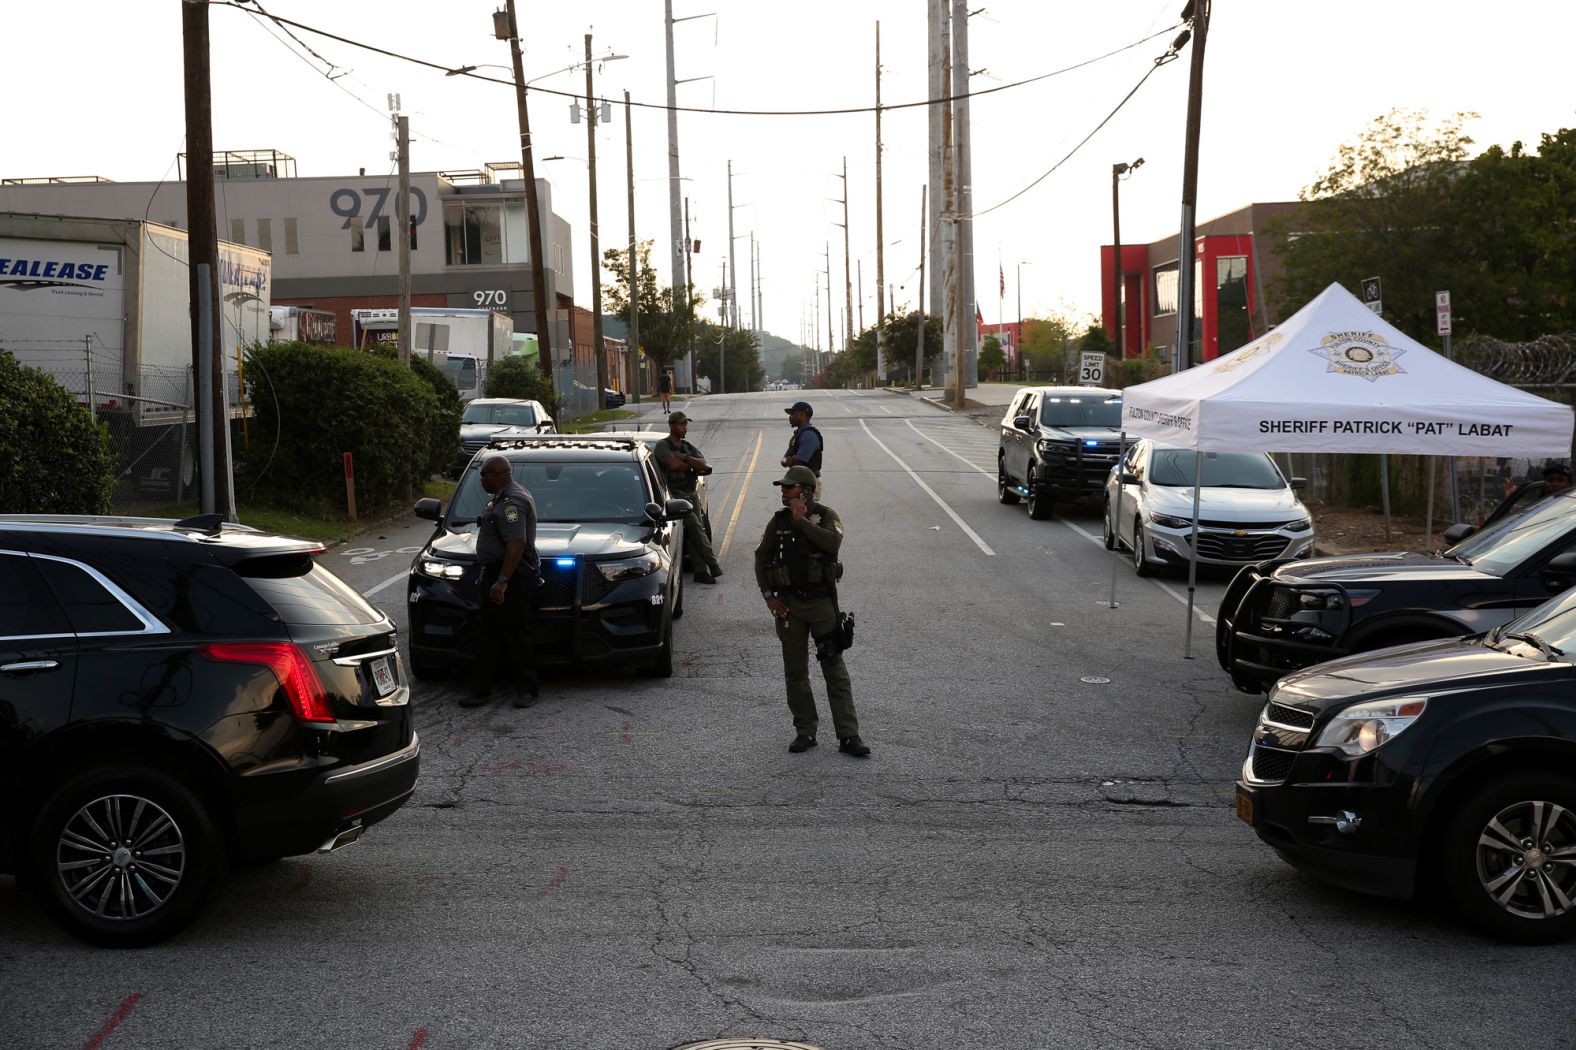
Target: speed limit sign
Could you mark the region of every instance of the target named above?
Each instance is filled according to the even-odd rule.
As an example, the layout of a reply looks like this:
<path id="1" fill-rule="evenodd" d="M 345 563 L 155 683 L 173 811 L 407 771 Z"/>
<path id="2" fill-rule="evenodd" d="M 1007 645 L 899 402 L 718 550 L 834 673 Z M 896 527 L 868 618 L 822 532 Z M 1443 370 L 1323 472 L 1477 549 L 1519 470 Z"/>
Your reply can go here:
<path id="1" fill-rule="evenodd" d="M 1105 353 L 1096 351 L 1086 351 L 1081 353 L 1081 359 L 1079 371 L 1079 385 L 1096 386 L 1102 386 L 1104 381 L 1104 371 Z"/>

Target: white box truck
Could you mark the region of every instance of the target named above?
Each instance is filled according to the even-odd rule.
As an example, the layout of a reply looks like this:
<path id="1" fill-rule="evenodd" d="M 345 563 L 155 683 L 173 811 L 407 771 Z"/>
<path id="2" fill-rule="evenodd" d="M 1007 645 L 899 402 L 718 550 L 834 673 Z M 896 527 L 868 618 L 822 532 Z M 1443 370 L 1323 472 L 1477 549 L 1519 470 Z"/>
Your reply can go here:
<path id="1" fill-rule="evenodd" d="M 462 400 L 470 400 L 480 395 L 488 362 L 511 353 L 514 342 L 513 320 L 507 313 L 479 309 L 430 307 L 412 307 L 412 355 L 420 355 L 449 375 L 459 389 Z M 379 343 L 397 342 L 398 311 L 393 309 L 360 309 L 351 311 L 356 346 L 362 348 Z"/>

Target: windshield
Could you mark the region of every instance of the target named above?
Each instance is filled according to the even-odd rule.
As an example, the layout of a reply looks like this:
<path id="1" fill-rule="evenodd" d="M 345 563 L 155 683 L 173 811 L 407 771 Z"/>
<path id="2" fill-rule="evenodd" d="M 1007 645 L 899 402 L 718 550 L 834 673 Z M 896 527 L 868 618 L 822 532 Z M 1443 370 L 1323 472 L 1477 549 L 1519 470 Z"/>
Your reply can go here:
<path id="1" fill-rule="evenodd" d="M 440 366 L 443 373 L 461 389 L 472 389 L 476 384 L 477 362 L 473 359 L 467 358 L 449 358 Z"/>
<path id="2" fill-rule="evenodd" d="M 1073 427 L 1120 427 L 1123 401 L 1118 397 L 1090 396 L 1047 396 L 1042 399 L 1041 425 L 1058 428 Z"/>
<path id="3" fill-rule="evenodd" d="M 639 522 L 644 520 L 648 495 L 638 466 L 633 463 L 571 463 L 534 460 L 528 462 L 512 461 L 513 480 L 525 487 L 534 498 L 539 522 L 579 523 L 584 522 Z M 472 523 L 483 511 L 489 497 L 481 485 L 479 469 L 473 468 L 465 473 L 449 510 L 448 525 L 455 526 Z"/>
<path id="4" fill-rule="evenodd" d="M 1576 504 L 1571 497 L 1558 497 L 1543 500 L 1478 532 L 1446 551 L 1446 555 L 1468 563 L 1485 572 L 1503 577 L 1536 553 L 1568 532 L 1576 522 Z"/>
<path id="5" fill-rule="evenodd" d="M 486 423 L 516 426 L 535 426 L 537 421 L 534 409 L 529 404 L 477 404 L 473 402 L 463 412 L 462 423 Z"/>
<path id="6" fill-rule="evenodd" d="M 1576 650 L 1576 589 L 1548 602 L 1506 625 L 1498 636 L 1504 638 L 1513 635 L 1535 635 L 1557 650 L 1569 653 Z"/>
<path id="7" fill-rule="evenodd" d="M 1202 486 L 1207 487 L 1226 487 L 1275 490 L 1284 488 L 1286 484 L 1279 470 L 1267 454 L 1256 452 L 1205 452 L 1203 460 Z M 1195 478 L 1197 452 L 1180 449 L 1157 449 L 1152 454 L 1147 479 L 1151 484 L 1171 487 L 1192 486 Z"/>

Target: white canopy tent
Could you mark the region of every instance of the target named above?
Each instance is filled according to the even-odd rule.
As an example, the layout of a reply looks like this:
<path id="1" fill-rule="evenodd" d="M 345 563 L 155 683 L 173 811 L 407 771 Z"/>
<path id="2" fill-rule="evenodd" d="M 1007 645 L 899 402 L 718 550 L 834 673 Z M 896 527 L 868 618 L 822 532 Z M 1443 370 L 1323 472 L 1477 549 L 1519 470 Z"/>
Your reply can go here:
<path id="1" fill-rule="evenodd" d="M 1204 452 L 1250 449 L 1279 452 L 1568 457 L 1572 451 L 1573 409 L 1503 384 L 1447 360 L 1385 322 L 1339 284 L 1332 285 L 1270 333 L 1215 361 L 1124 390 L 1123 423 L 1125 432 L 1197 451 L 1200 471 Z M 1190 565 L 1187 640 L 1190 649 L 1197 552 Z M 1196 547 L 1198 489 L 1195 483 L 1193 520 Z"/>

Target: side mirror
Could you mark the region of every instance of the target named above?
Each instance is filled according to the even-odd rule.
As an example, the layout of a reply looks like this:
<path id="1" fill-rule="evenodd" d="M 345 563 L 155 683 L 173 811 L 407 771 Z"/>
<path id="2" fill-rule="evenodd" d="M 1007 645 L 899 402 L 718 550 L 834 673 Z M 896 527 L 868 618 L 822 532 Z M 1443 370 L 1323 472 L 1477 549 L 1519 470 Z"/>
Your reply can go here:
<path id="1" fill-rule="evenodd" d="M 1446 544 L 1452 546 L 1460 542 L 1475 532 L 1476 528 L 1468 523 L 1455 523 L 1443 532 L 1443 538 Z"/>
<path id="2" fill-rule="evenodd" d="M 1019 415 L 1013 419 L 1013 428 L 1020 430 L 1029 430 L 1032 423 L 1032 418 L 1028 415 Z"/>
<path id="3" fill-rule="evenodd" d="M 660 504 L 653 501 L 645 504 L 644 508 L 644 513 L 647 519 L 655 523 L 663 521 L 665 516 L 664 511 L 664 507 Z"/>
<path id="4" fill-rule="evenodd" d="M 420 518 L 436 522 L 442 519 L 442 505 L 438 499 L 428 497 L 418 500 L 414 506 L 414 515 Z"/>
<path id="5" fill-rule="evenodd" d="M 668 520 L 679 520 L 693 512 L 694 506 L 689 500 L 681 499 L 669 499 L 666 503 L 663 516 Z"/>
<path id="6" fill-rule="evenodd" d="M 1122 472 L 1119 477 L 1119 482 L 1124 485 L 1131 484 L 1139 484 L 1141 480 L 1138 475 L 1130 472 Z"/>
<path id="7" fill-rule="evenodd" d="M 1541 574 L 1548 589 L 1552 592 L 1560 591 L 1566 589 L 1576 577 L 1576 552 L 1565 552 L 1554 557 L 1544 567 Z"/>
<path id="8" fill-rule="evenodd" d="M 1307 478 L 1297 477 L 1293 477 L 1290 481 L 1290 489 L 1298 491 L 1307 489 L 1309 483 Z"/>

